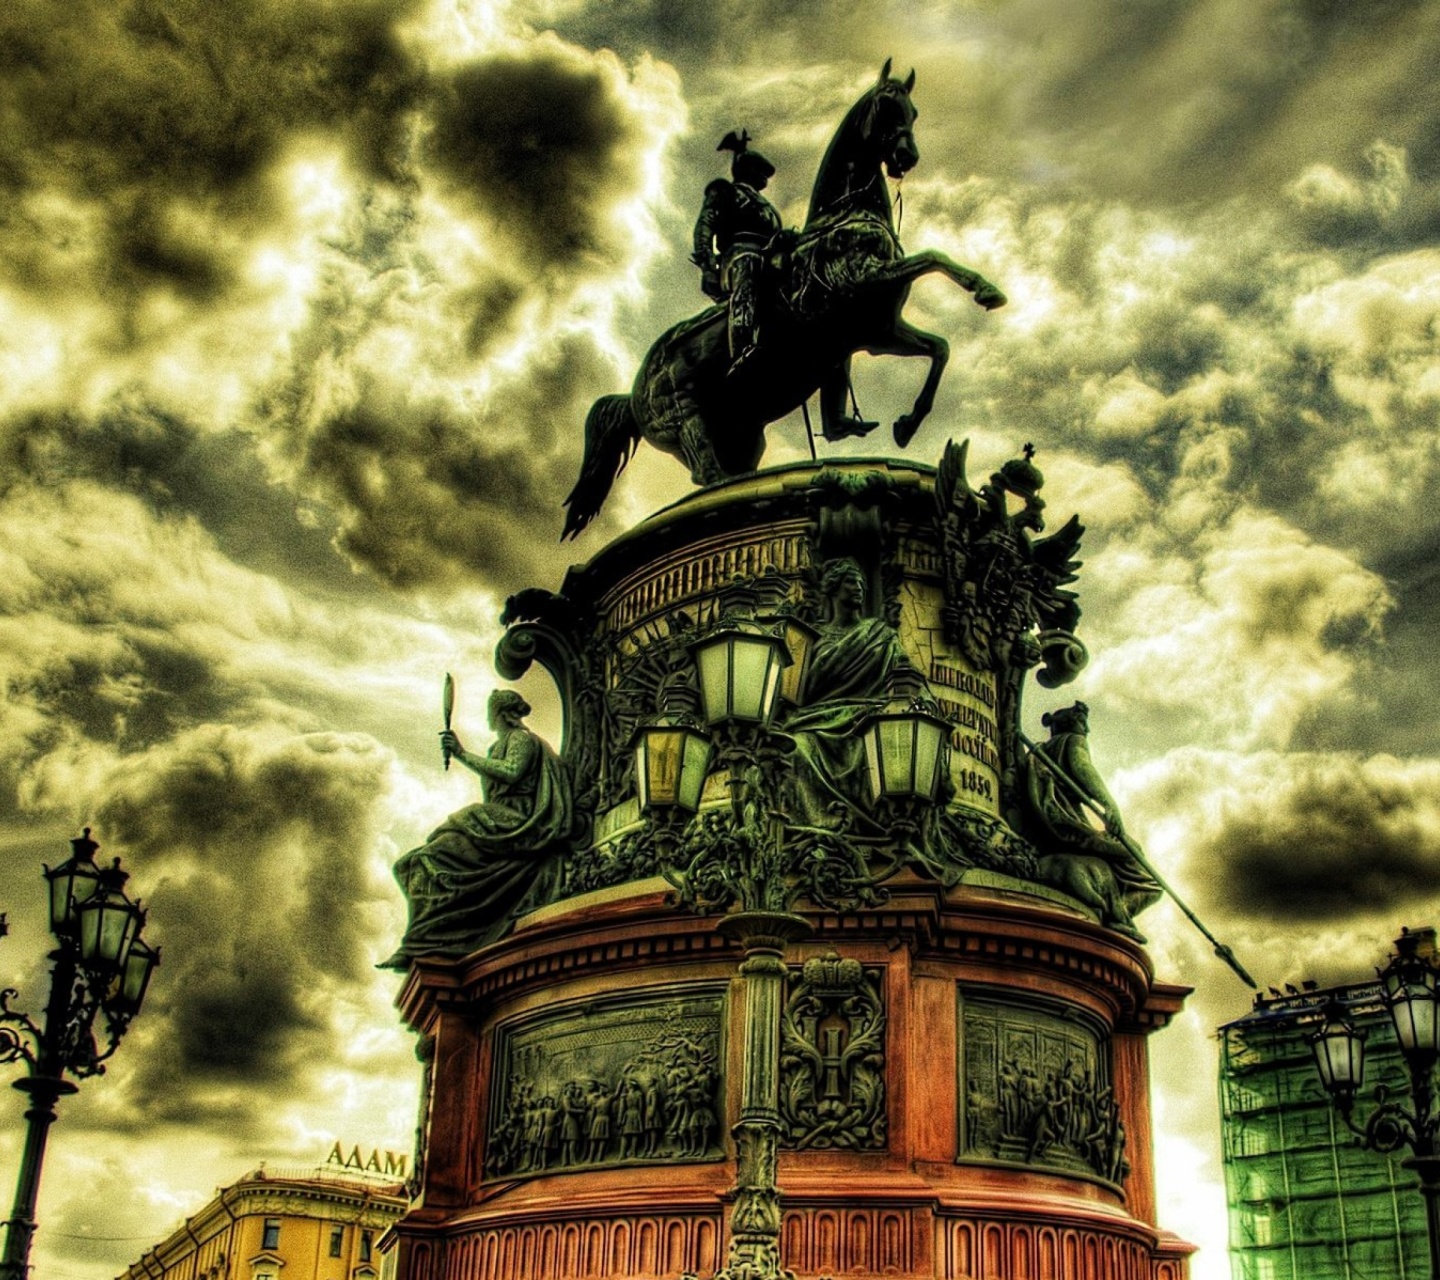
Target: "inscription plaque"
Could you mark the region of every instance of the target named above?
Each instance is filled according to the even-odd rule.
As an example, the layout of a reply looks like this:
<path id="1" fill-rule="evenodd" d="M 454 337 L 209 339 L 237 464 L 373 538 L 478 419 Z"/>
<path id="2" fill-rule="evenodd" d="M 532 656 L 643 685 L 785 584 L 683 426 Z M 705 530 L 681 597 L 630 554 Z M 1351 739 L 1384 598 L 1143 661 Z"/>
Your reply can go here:
<path id="1" fill-rule="evenodd" d="M 957 801 L 996 816 L 1000 814 L 999 789 L 1000 762 L 996 680 L 993 673 L 975 670 L 961 658 L 937 655 L 931 660 L 929 678 L 944 717 L 951 722 L 951 770 Z"/>

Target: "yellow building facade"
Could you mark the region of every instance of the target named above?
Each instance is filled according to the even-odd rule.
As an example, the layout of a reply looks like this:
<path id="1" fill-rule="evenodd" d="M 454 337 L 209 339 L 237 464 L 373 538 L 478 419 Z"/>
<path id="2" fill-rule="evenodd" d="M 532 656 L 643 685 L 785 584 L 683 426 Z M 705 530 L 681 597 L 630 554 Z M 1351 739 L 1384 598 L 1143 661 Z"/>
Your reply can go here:
<path id="1" fill-rule="evenodd" d="M 376 1280 L 382 1272 L 378 1242 L 387 1228 L 399 1218 L 407 1203 L 404 1184 L 358 1171 L 329 1168 L 267 1170 L 263 1166 L 218 1192 L 217 1196 L 123 1272 L 118 1280 Z"/>

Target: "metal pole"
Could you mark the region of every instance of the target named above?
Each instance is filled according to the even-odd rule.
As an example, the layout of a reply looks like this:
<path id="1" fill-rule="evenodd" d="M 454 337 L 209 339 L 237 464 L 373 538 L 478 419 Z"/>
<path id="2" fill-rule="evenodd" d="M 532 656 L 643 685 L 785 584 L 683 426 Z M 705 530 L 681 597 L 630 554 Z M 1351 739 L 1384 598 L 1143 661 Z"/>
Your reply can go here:
<path id="1" fill-rule="evenodd" d="M 49 1127 L 56 1118 L 55 1104 L 59 1097 L 78 1091 L 76 1086 L 62 1079 L 27 1077 L 15 1082 L 13 1087 L 30 1094 L 31 1103 L 26 1112 L 27 1127 L 11 1218 L 8 1222 L 5 1252 L 0 1264 L 0 1280 L 26 1280 L 31 1242 L 36 1225 L 35 1210 Z"/>
<path id="2" fill-rule="evenodd" d="M 1440 1280 L 1440 1155 L 1414 1155 L 1401 1161 L 1402 1167 L 1416 1171 L 1420 1181 L 1420 1191 L 1425 1201 L 1427 1230 L 1430 1259 L 1430 1280 Z"/>
<path id="3" fill-rule="evenodd" d="M 56 1117 L 55 1105 L 59 1097 L 77 1092 L 77 1086 L 64 1079 L 57 1040 L 66 1025 L 77 974 L 76 956 L 71 945 L 63 945 L 52 953 L 51 983 L 44 1032 L 40 1037 L 33 1075 L 14 1082 L 13 1087 L 30 1095 L 31 1103 L 26 1112 L 27 1127 L 11 1217 L 7 1225 L 6 1247 L 0 1263 L 0 1280 L 25 1280 L 28 1272 L 30 1247 L 36 1224 L 35 1211 L 49 1128 Z"/>
<path id="4" fill-rule="evenodd" d="M 1406 1054 L 1406 1064 L 1410 1074 L 1415 1136 L 1411 1144 L 1412 1156 L 1402 1161 L 1402 1167 L 1414 1170 L 1419 1177 L 1421 1193 L 1425 1201 L 1427 1233 L 1430 1257 L 1430 1280 L 1440 1280 L 1440 1155 L 1436 1151 L 1436 1119 L 1433 1113 L 1434 1093 L 1432 1086 L 1433 1056 L 1423 1054 L 1412 1057 Z"/>
<path id="5" fill-rule="evenodd" d="M 745 1045 L 740 1118 L 733 1131 L 737 1146 L 736 1176 L 727 1263 L 715 1280 L 789 1280 L 792 1274 L 783 1268 L 780 1251 L 781 1209 L 777 1174 L 780 1132 L 779 1099 L 780 1005 L 785 969 L 782 957 L 786 943 L 811 931 L 803 917 L 781 912 L 750 911 L 723 918 L 718 926 L 722 933 L 739 941 L 746 953 L 739 970 L 745 984 Z"/>

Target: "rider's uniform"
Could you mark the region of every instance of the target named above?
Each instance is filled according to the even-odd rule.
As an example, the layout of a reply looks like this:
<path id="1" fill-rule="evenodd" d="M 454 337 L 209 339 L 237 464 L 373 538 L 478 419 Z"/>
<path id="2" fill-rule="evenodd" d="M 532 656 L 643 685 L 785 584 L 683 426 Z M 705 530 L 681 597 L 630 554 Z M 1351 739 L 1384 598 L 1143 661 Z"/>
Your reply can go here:
<path id="1" fill-rule="evenodd" d="M 702 208 L 695 227 L 693 260 L 702 268 L 702 290 L 717 301 L 729 296 L 729 340 L 732 359 L 739 361 L 756 345 L 757 296 L 764 251 L 783 227 L 779 213 L 760 191 L 743 182 L 716 179 L 706 187 Z"/>

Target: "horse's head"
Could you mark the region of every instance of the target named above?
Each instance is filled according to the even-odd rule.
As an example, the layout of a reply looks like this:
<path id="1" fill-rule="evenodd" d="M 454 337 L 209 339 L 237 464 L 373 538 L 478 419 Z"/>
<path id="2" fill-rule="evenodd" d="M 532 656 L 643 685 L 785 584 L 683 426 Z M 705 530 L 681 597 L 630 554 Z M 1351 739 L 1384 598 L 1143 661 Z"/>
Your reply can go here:
<path id="1" fill-rule="evenodd" d="M 887 59 L 877 82 L 868 95 L 868 106 L 861 123 L 862 135 L 892 178 L 902 178 L 920 159 L 913 132 L 913 127 L 918 111 L 910 95 L 916 79 L 913 68 L 904 82 L 890 75 L 891 60 Z"/>
<path id="2" fill-rule="evenodd" d="M 917 113 L 910 94 L 916 78 L 913 69 L 904 81 L 890 76 L 891 62 L 887 60 L 877 81 L 850 108 L 831 141 L 816 177 L 806 226 L 822 220 L 842 219 L 858 211 L 880 216 L 889 224 L 891 213 L 890 198 L 878 171 L 881 166 L 891 178 L 901 178 L 918 162 L 919 154 L 912 129 Z"/>

